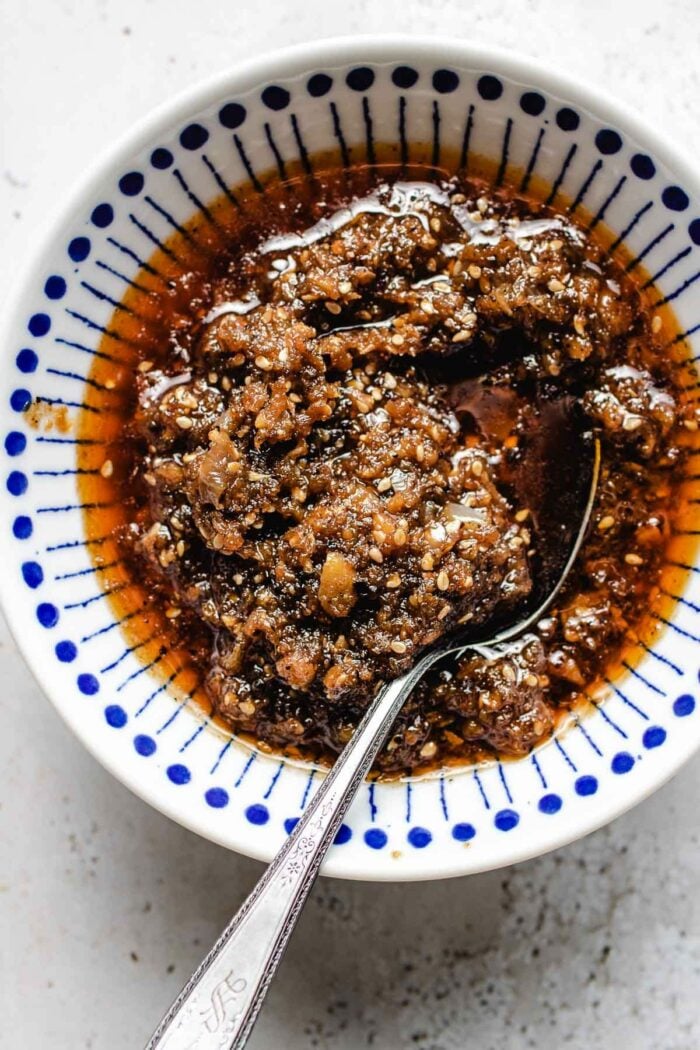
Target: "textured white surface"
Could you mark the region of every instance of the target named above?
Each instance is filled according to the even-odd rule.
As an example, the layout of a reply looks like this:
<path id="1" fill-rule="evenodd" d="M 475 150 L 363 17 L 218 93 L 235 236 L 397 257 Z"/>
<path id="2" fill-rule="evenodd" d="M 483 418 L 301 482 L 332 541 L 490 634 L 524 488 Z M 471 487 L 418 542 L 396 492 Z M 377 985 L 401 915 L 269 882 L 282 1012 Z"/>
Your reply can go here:
<path id="1" fill-rule="evenodd" d="M 585 1047 L 690 1050 L 700 1045 L 700 934 L 698 818 L 700 763 L 695 761 L 651 800 L 588 840 L 517 868 L 452 882 L 394 887 L 322 882 L 311 899 L 250 1047 L 256 1050 L 356 1050 L 360 1048 L 441 1050 Z M 267 3 L 175 0 L 3 0 L 0 10 L 0 201 L 3 235 L 0 280 L 3 287 L 32 245 L 32 233 L 91 159 L 147 109 L 183 87 L 262 49 L 325 35 L 381 31 L 442 32 L 511 47 L 547 59 L 614 92 L 696 154 L 700 9 L 695 2 L 532 0 L 343 0 L 271 0 Z M 0 995 L 3 1041 L 22 1050 L 129 1050 L 140 1046 L 167 1003 L 260 872 L 259 866 L 199 840 L 147 808 L 104 773 L 67 732 L 34 684 L 3 627 L 0 636 L 2 810 L 0 814 Z"/>

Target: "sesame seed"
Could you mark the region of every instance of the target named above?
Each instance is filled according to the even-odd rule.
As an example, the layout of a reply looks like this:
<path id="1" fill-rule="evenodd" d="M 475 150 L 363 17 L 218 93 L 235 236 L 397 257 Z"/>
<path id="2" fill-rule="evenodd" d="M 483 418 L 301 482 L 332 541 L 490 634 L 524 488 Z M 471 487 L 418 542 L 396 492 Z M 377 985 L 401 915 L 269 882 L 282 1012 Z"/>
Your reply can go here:
<path id="1" fill-rule="evenodd" d="M 345 295 L 351 293 L 353 289 L 353 284 L 349 281 L 344 281 L 339 283 L 338 289 L 340 293 Z"/>
<path id="2" fill-rule="evenodd" d="M 442 621 L 448 616 L 451 611 L 451 606 L 446 604 L 442 608 L 438 614 L 438 620 Z"/>
<path id="3" fill-rule="evenodd" d="M 420 303 L 420 309 L 425 313 L 429 315 L 435 313 L 434 308 L 431 302 L 427 299 L 423 299 Z"/>
<path id="4" fill-rule="evenodd" d="M 401 578 L 397 573 L 393 573 L 387 578 L 386 583 L 387 588 L 391 589 L 395 589 L 399 587 L 401 582 Z"/>
<path id="5" fill-rule="evenodd" d="M 629 432 L 635 431 L 641 427 L 643 423 L 643 419 L 639 416 L 628 414 L 623 420 L 622 427 L 624 431 Z"/>
<path id="6" fill-rule="evenodd" d="M 511 683 L 515 682 L 516 678 L 516 673 L 513 667 L 510 663 L 505 663 L 502 668 L 502 675 L 505 680 Z"/>
<path id="7" fill-rule="evenodd" d="M 643 558 L 636 554 L 632 553 L 625 554 L 625 562 L 632 566 L 639 566 L 643 564 Z"/>
<path id="8" fill-rule="evenodd" d="M 408 538 L 407 533 L 404 529 L 400 528 L 394 531 L 393 538 L 394 543 L 398 546 L 402 546 L 406 543 Z"/>
<path id="9" fill-rule="evenodd" d="M 432 554 L 426 553 L 423 557 L 421 561 L 421 566 L 422 570 L 427 571 L 431 571 L 434 567 L 434 560 Z"/>
<path id="10" fill-rule="evenodd" d="M 429 741 L 421 747 L 419 754 L 424 759 L 432 759 L 437 753 L 438 748 L 436 743 L 432 741 Z"/>
<path id="11" fill-rule="evenodd" d="M 241 713 L 247 716 L 251 716 L 255 713 L 256 707 L 253 702 L 248 700 L 244 700 L 239 703 L 239 709 Z"/>
<path id="12" fill-rule="evenodd" d="M 480 476 L 483 472 L 483 462 L 479 459 L 475 459 L 471 465 L 471 473 L 475 476 Z"/>
<path id="13" fill-rule="evenodd" d="M 379 492 L 384 492 L 391 488 L 391 478 L 385 477 L 379 480 L 377 484 L 377 488 Z"/>
<path id="14" fill-rule="evenodd" d="M 482 273 L 482 269 L 479 265 L 472 264 L 468 266 L 468 273 L 471 278 L 476 279 L 481 277 Z"/>
<path id="15" fill-rule="evenodd" d="M 581 314 L 576 314 L 573 320 L 573 324 L 574 328 L 578 335 L 583 337 L 585 333 L 585 319 Z"/>
<path id="16" fill-rule="evenodd" d="M 525 684 L 532 688 L 539 686 L 539 680 L 537 676 L 533 673 L 528 673 L 524 679 Z"/>
<path id="17" fill-rule="evenodd" d="M 335 316 L 341 313 L 342 307 L 337 303 L 329 300 L 324 303 L 325 307 L 328 312 Z"/>
<path id="18" fill-rule="evenodd" d="M 261 355 L 255 358 L 255 365 L 262 370 L 268 370 L 272 367 L 272 363 L 269 358 Z"/>
<path id="19" fill-rule="evenodd" d="M 144 373 L 150 371 L 153 367 L 153 362 L 149 360 L 143 360 L 138 366 L 138 371 Z"/>
<path id="20" fill-rule="evenodd" d="M 178 541 L 176 546 L 176 550 L 179 557 L 183 557 L 186 549 L 186 545 L 183 539 Z"/>
<path id="21" fill-rule="evenodd" d="M 114 470 L 112 461 L 109 459 L 105 460 L 100 469 L 100 473 L 103 478 L 108 478 L 112 476 Z"/>
<path id="22" fill-rule="evenodd" d="M 396 333 L 391 336 L 391 343 L 396 346 L 400 346 L 404 344 L 405 340 L 404 336 L 399 333 Z"/>
<path id="23" fill-rule="evenodd" d="M 221 380 L 221 386 L 223 390 L 227 392 L 232 389 L 232 384 L 230 378 L 227 376 L 223 376 Z"/>
<path id="24" fill-rule="evenodd" d="M 652 332 L 657 335 L 661 330 L 663 323 L 661 316 L 659 314 L 655 314 L 652 319 L 651 326 Z"/>
<path id="25" fill-rule="evenodd" d="M 469 330 L 462 329 L 453 336 L 451 340 L 452 343 L 459 343 L 468 341 L 472 338 L 472 334 Z"/>
<path id="26" fill-rule="evenodd" d="M 194 425 L 192 420 L 188 416 L 183 415 L 176 417 L 176 423 L 179 428 L 185 430 L 191 429 Z"/>
<path id="27" fill-rule="evenodd" d="M 541 272 L 541 268 L 536 265 L 532 265 L 528 267 L 527 273 L 530 277 L 536 278 L 540 276 Z"/>
<path id="28" fill-rule="evenodd" d="M 105 380 L 104 385 L 107 390 L 114 390 L 116 386 L 116 382 L 113 378 L 109 378 Z"/>
<path id="29" fill-rule="evenodd" d="M 437 586 L 440 591 L 446 591 L 449 586 L 449 577 L 447 573 L 443 570 L 438 574 L 437 581 Z"/>
<path id="30" fill-rule="evenodd" d="M 371 560 L 380 565 L 384 560 L 381 551 L 375 546 L 369 548 L 368 554 Z"/>
<path id="31" fill-rule="evenodd" d="M 698 422 L 693 419 L 688 419 L 683 422 L 684 427 L 689 431 L 694 432 L 698 430 Z"/>
<path id="32" fill-rule="evenodd" d="M 598 523 L 597 528 L 601 531 L 607 531 L 615 525 L 615 518 L 611 515 L 605 515 Z"/>
<path id="33" fill-rule="evenodd" d="M 415 448 L 416 458 L 417 462 L 422 463 L 425 457 L 425 451 L 423 443 L 418 443 Z"/>
<path id="34" fill-rule="evenodd" d="M 433 232 L 440 232 L 441 228 L 441 221 L 436 217 L 432 217 L 429 224 Z"/>
<path id="35" fill-rule="evenodd" d="M 168 619 L 175 619 L 181 615 L 181 609 L 177 607 L 171 607 L 167 609 L 165 614 Z"/>
<path id="36" fill-rule="evenodd" d="M 524 522 L 530 516 L 530 511 L 527 507 L 523 509 L 518 511 L 515 515 L 515 521 L 519 523 Z"/>
<path id="37" fill-rule="evenodd" d="M 565 289 L 565 285 L 559 280 L 553 277 L 548 283 L 548 288 L 551 292 L 556 293 L 563 292 Z"/>
<path id="38" fill-rule="evenodd" d="M 393 640 L 391 643 L 391 648 L 395 653 L 399 654 L 403 654 L 407 651 L 407 646 L 405 642 L 398 640 Z"/>

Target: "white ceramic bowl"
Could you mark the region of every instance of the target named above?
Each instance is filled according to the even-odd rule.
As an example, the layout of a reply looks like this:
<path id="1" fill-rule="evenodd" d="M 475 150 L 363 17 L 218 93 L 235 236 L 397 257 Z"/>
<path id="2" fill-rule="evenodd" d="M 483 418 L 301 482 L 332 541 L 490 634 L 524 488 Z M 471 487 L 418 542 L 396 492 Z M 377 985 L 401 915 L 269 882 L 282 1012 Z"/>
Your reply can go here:
<path id="1" fill-rule="evenodd" d="M 31 397 L 64 403 L 74 422 L 92 355 L 127 280 L 194 207 L 175 171 L 204 203 L 246 178 L 246 170 L 267 171 L 278 156 L 287 159 L 337 145 L 361 159 L 374 141 L 431 141 L 532 171 L 606 223 L 650 269 L 699 355 L 700 289 L 700 190 L 695 173 L 657 133 L 601 94 L 516 56 L 451 41 L 363 38 L 312 44 L 258 59 L 185 94 L 148 117 L 101 161 L 59 214 L 4 316 L 0 419 L 4 449 L 0 523 L 3 562 L 0 593 L 14 635 L 37 680 L 79 738 L 116 777 L 164 813 L 208 838 L 255 857 L 270 859 L 320 780 L 313 770 L 257 754 L 206 724 L 201 712 L 164 686 L 128 650 L 87 553 L 76 485 L 75 434 L 32 430 L 23 412 Z M 700 744 L 700 713 L 696 705 L 699 590 L 696 565 L 662 635 L 629 673 L 610 684 L 604 704 L 526 759 L 426 779 L 363 787 L 323 869 L 327 874 L 364 879 L 424 879 L 457 875 L 512 863 L 575 839 L 610 820 L 660 786 Z"/>

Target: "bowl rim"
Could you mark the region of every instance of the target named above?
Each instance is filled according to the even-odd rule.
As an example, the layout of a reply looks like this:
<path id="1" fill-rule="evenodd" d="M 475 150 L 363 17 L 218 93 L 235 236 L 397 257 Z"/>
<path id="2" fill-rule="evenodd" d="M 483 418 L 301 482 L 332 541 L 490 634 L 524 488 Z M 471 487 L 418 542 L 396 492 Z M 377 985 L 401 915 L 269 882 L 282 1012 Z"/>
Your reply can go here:
<path id="1" fill-rule="evenodd" d="M 415 58 L 427 60 L 438 57 L 441 64 L 491 70 L 573 100 L 583 109 L 615 124 L 652 147 L 656 156 L 699 197 L 700 178 L 690 162 L 664 132 L 654 129 L 637 111 L 609 94 L 606 88 L 594 88 L 552 64 L 498 46 L 484 45 L 438 35 L 382 34 L 351 34 L 315 40 L 267 51 L 187 87 L 149 111 L 97 157 L 56 206 L 18 272 L 7 299 L 8 306 L 0 323 L 0 355 L 5 349 L 25 298 L 32 293 L 32 278 L 38 262 L 70 214 L 78 210 L 83 200 L 89 199 L 108 176 L 118 170 L 121 159 L 147 147 L 163 124 L 175 124 L 226 95 L 241 93 L 276 78 L 290 78 L 316 66 L 341 65 L 356 61 L 384 63 Z M 515 839 L 505 861 L 501 855 L 476 866 L 445 858 L 425 869 L 396 872 L 373 871 L 370 856 L 365 871 L 348 870 L 337 854 L 326 873 L 335 877 L 380 881 L 417 881 L 460 876 L 514 864 L 545 853 L 590 834 L 627 811 L 666 783 L 700 747 L 700 739 L 690 736 L 669 755 L 631 796 L 616 800 L 612 795 L 604 813 L 578 818 L 573 828 L 562 821 L 545 844 L 528 845 L 527 840 Z M 12 636 L 33 677 L 62 719 L 90 754 L 123 785 L 175 822 L 228 848 L 234 848 L 224 837 L 203 830 L 199 821 L 175 803 L 175 797 L 143 785 L 124 768 L 118 752 L 97 742 L 75 710 L 53 687 L 48 665 L 35 658 L 29 639 L 14 620 L 11 603 L 17 584 L 5 573 L 0 573 L 0 604 Z M 236 851 L 256 859 L 269 860 L 269 851 L 251 840 L 235 847 Z"/>

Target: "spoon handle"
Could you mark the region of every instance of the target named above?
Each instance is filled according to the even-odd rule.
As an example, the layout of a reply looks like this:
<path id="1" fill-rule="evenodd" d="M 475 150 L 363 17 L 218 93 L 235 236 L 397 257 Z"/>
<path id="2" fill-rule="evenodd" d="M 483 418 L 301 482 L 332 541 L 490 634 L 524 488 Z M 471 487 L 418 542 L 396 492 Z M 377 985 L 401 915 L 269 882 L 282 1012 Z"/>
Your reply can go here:
<path id="1" fill-rule="evenodd" d="M 353 736 L 318 789 L 295 828 L 253 890 L 171 1006 L 148 1043 L 146 1050 L 243 1050 L 270 983 L 326 853 L 337 832 L 344 815 L 412 688 L 439 654 L 429 653 L 404 675 L 382 687 L 374 699 Z"/>

